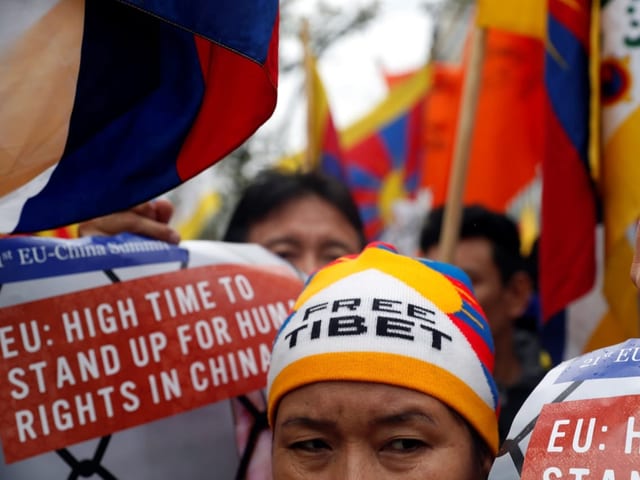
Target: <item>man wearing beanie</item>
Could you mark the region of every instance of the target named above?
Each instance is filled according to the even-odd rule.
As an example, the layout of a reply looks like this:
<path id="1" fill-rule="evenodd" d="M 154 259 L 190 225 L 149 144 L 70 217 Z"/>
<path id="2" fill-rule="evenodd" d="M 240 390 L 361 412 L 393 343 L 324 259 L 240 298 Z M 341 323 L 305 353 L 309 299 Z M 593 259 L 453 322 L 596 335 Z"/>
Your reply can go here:
<path id="1" fill-rule="evenodd" d="M 498 448 L 497 409 L 497 390 L 492 378 L 493 348 L 489 327 L 471 290 L 470 281 L 462 271 L 448 264 L 402 256 L 388 245 L 377 244 L 368 246 L 360 255 L 341 258 L 319 271 L 310 278 L 275 340 L 268 378 L 268 418 L 273 431 L 273 479 L 427 479 L 475 480 L 486 478 Z"/>

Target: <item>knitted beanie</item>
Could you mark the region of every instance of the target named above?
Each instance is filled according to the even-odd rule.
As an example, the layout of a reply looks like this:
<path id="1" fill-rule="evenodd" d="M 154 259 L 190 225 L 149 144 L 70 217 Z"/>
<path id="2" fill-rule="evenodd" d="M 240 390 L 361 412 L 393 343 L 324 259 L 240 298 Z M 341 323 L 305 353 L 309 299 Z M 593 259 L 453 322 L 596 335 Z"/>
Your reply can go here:
<path id="1" fill-rule="evenodd" d="M 342 257 L 318 271 L 309 279 L 274 341 L 268 379 L 268 420 L 273 427 L 278 403 L 288 393 L 303 386 L 324 381 L 355 381 L 379 383 L 416 390 L 436 398 L 463 416 L 480 435 L 495 454 L 498 448 L 497 409 L 497 390 L 492 377 L 494 354 L 491 333 L 482 311 L 473 295 L 469 278 L 459 269 L 451 265 L 426 259 L 416 259 L 398 254 L 391 245 L 378 243 L 369 245 L 360 255 Z"/>

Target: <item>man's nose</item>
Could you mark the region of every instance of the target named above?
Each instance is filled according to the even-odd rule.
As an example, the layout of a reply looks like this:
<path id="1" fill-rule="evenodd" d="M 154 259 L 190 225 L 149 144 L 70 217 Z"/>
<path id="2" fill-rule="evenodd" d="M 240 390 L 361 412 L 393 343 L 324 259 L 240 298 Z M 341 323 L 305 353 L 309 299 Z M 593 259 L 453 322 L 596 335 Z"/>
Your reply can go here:
<path id="1" fill-rule="evenodd" d="M 355 446 L 348 448 L 346 454 L 342 457 L 340 473 L 332 478 L 344 480 L 377 480 L 375 469 L 376 460 L 372 454 L 365 448 Z"/>
<path id="2" fill-rule="evenodd" d="M 326 264 L 322 260 L 319 255 L 312 251 L 305 251 L 297 260 L 295 263 L 295 267 L 307 275 L 314 273 L 318 269 L 324 266 Z"/>

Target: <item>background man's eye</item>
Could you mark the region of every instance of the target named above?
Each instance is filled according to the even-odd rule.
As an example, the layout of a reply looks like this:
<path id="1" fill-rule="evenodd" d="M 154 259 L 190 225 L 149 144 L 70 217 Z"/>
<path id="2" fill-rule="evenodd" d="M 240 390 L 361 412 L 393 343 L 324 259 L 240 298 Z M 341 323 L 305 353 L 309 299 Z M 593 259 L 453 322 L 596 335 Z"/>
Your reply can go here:
<path id="1" fill-rule="evenodd" d="M 289 260 L 296 257 L 294 256 L 296 256 L 294 252 L 286 251 L 276 251 L 272 252 L 274 253 L 278 256 L 286 260 Z"/>

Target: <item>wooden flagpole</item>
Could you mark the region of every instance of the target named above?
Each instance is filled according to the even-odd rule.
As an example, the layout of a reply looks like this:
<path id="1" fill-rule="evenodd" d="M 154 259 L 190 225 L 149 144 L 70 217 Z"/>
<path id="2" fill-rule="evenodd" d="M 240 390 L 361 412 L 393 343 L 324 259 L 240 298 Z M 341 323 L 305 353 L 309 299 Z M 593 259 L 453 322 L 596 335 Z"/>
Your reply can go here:
<path id="1" fill-rule="evenodd" d="M 317 139 L 315 133 L 317 129 L 314 108 L 314 104 L 316 96 L 314 89 L 314 72 L 313 59 L 310 44 L 310 31 L 308 19 L 304 18 L 302 21 L 302 26 L 300 35 L 303 47 L 304 57 L 304 61 L 306 100 L 306 124 L 307 144 L 304 157 L 304 163 L 303 170 L 310 171 L 314 168 L 315 162 L 315 155 L 318 150 Z"/>
<path id="2" fill-rule="evenodd" d="M 440 261 L 452 263 L 456 244 L 458 240 L 463 206 L 463 198 L 471 149 L 477 105 L 482 77 L 482 69 L 486 46 L 486 29 L 474 26 L 471 48 L 463 88 L 461 103 L 461 110 L 458 120 L 451 170 L 449 180 L 442 228 L 439 241 Z"/>

